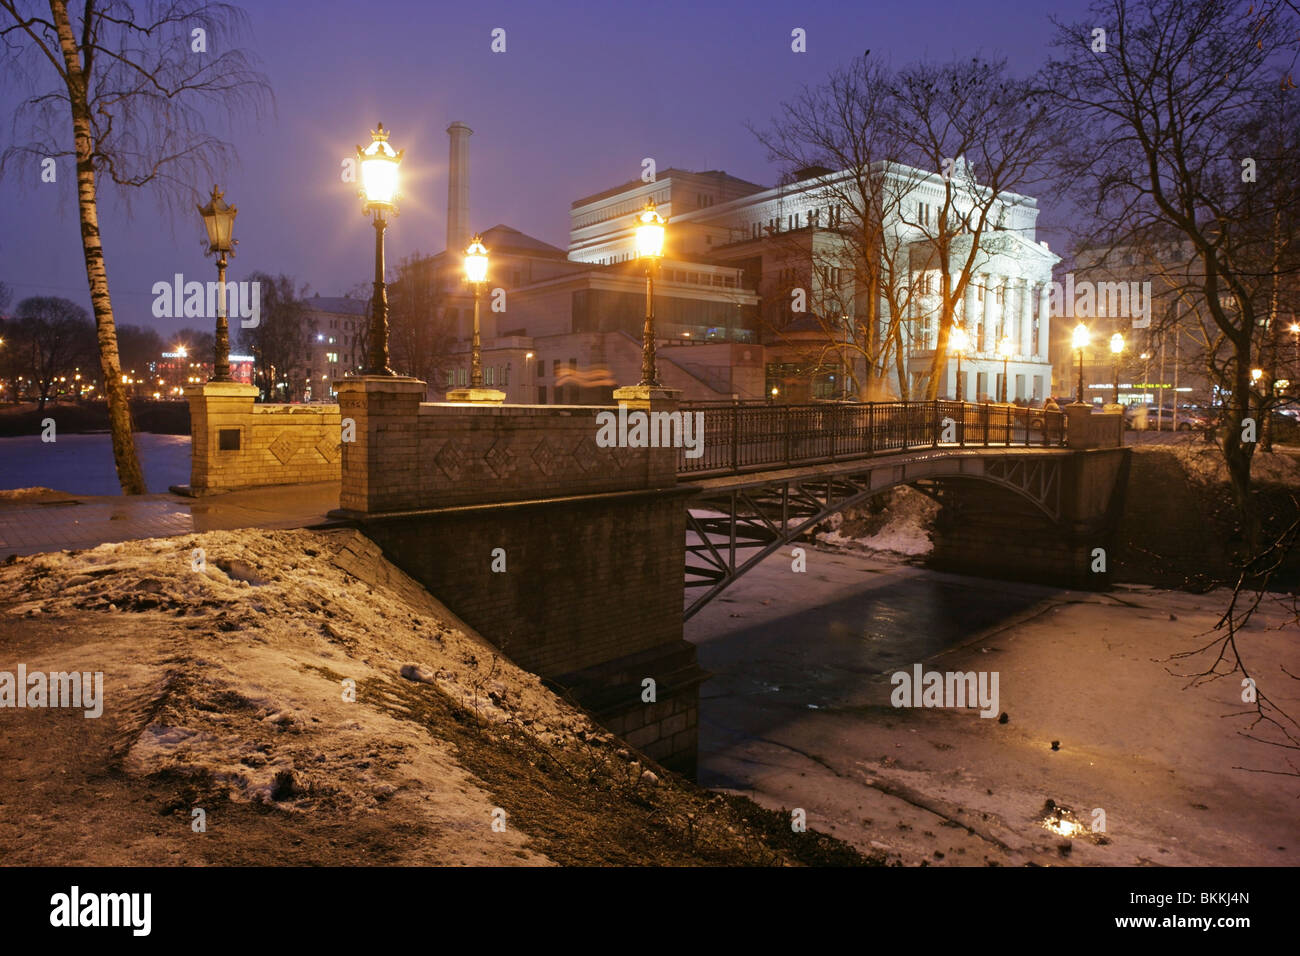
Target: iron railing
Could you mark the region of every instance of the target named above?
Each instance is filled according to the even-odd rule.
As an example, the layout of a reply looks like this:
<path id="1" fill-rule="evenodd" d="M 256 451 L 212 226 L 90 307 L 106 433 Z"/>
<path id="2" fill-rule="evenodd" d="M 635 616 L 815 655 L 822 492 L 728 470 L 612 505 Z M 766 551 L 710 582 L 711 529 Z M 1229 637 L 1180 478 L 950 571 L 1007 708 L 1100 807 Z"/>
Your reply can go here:
<path id="1" fill-rule="evenodd" d="M 682 403 L 681 411 L 704 413 L 703 451 L 700 457 L 686 458 L 686 449 L 679 450 L 678 475 L 683 476 L 736 473 L 783 466 L 822 463 L 929 448 L 986 446 L 991 447 L 1029 446 L 1056 447 L 1065 445 L 1064 413 L 997 403 L 940 402 L 830 403 L 781 405 Z"/>

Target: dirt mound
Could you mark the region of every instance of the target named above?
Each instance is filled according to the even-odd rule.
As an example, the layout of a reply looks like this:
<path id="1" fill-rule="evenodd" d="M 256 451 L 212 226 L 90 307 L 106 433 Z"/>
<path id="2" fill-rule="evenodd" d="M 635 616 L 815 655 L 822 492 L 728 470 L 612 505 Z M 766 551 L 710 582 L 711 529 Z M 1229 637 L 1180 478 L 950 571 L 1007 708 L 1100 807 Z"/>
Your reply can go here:
<path id="1" fill-rule="evenodd" d="M 64 708 L 4 710 L 8 733 L 0 747 L 0 858 L 11 863 L 121 863 L 700 864 L 868 863 L 849 847 L 815 832 L 793 833 L 789 818 L 737 798 L 717 796 L 664 772 L 522 672 L 380 555 L 374 543 L 353 531 L 240 531 L 110 544 L 83 552 L 36 555 L 0 567 L 0 670 L 104 672 L 104 712 L 98 721 Z"/>

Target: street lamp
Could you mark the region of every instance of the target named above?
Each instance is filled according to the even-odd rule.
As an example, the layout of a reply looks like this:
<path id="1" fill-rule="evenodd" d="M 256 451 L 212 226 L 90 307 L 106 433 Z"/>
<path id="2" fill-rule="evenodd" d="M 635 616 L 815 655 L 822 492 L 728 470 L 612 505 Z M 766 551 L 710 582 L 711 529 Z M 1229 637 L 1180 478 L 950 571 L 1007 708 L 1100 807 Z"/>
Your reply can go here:
<path id="1" fill-rule="evenodd" d="M 1090 333 L 1085 323 L 1081 322 L 1073 329 L 1072 344 L 1078 355 L 1078 377 L 1076 403 L 1083 404 L 1083 352 L 1090 342 Z"/>
<path id="2" fill-rule="evenodd" d="M 215 184 L 209 202 L 206 206 L 197 207 L 204 223 L 208 239 L 208 254 L 216 256 L 218 279 L 218 311 L 214 343 L 214 362 L 211 382 L 232 382 L 229 359 L 229 335 L 226 311 L 226 270 L 229 255 L 233 255 L 235 242 L 232 237 L 233 223 L 238 210 L 226 203 L 220 190 Z"/>
<path id="3" fill-rule="evenodd" d="M 1009 359 L 1013 348 L 1012 341 L 1009 336 L 1004 336 L 999 342 L 997 352 L 1003 357 L 1004 365 L 1001 387 L 1001 403 L 1007 403 L 1008 399 L 1008 388 L 1007 384 Z"/>
<path id="4" fill-rule="evenodd" d="M 636 217 L 635 244 L 637 256 L 645 263 L 646 282 L 646 312 L 643 333 L 642 372 L 640 386 L 645 387 L 660 387 L 655 356 L 653 297 L 653 272 L 656 264 L 663 254 L 666 220 L 656 211 L 655 202 L 651 199 Z"/>
<path id="5" fill-rule="evenodd" d="M 1110 339 L 1110 347 L 1113 357 L 1113 388 L 1112 405 L 1118 405 L 1119 387 L 1119 366 L 1120 356 L 1124 348 L 1124 339 L 1122 333 L 1115 332 Z"/>
<path id="6" fill-rule="evenodd" d="M 481 235 L 475 235 L 466 251 L 464 260 L 466 276 L 473 289 L 474 301 L 471 359 L 471 388 L 481 388 L 483 384 L 481 361 L 480 318 L 480 295 L 482 286 L 486 279 L 488 266 L 488 252 L 483 244 Z"/>
<path id="7" fill-rule="evenodd" d="M 384 234 L 389 213 L 396 214 L 395 199 L 398 193 L 398 170 L 404 151 L 394 151 L 388 142 L 389 134 L 380 122 L 376 131 L 372 131 L 372 142 L 366 147 L 356 146 L 357 156 L 361 169 L 363 210 L 372 213 L 375 232 L 375 270 L 370 327 L 368 364 L 361 374 L 389 376 L 396 374 L 388 366 L 388 332 L 384 253 Z"/>
<path id="8" fill-rule="evenodd" d="M 968 348 L 969 342 L 967 334 L 962 326 L 954 326 L 951 337 L 952 346 L 956 354 L 957 361 L 956 374 L 956 391 L 958 401 L 964 401 L 964 390 L 962 386 L 961 365 L 963 353 Z"/>

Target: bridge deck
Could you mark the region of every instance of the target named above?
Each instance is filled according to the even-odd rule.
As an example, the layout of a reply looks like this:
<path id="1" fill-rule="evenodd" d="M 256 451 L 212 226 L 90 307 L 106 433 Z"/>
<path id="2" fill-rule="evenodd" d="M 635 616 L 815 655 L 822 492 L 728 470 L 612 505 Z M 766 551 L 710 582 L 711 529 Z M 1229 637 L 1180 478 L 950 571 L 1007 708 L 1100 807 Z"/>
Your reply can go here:
<path id="1" fill-rule="evenodd" d="M 906 468 L 909 464 L 926 463 L 926 474 L 934 474 L 941 470 L 953 474 L 970 473 L 970 462 L 982 462 L 992 458 L 1059 458 L 1077 454 L 1068 449 L 1018 446 L 965 447 L 941 444 L 902 452 L 885 452 L 829 461 L 811 462 L 776 468 L 755 468 L 737 473 L 706 475 L 678 474 L 678 487 L 695 487 L 706 495 L 714 492 L 758 487 L 779 482 L 811 480 L 861 474 L 866 471 Z M 942 462 L 953 462 L 952 469 L 935 469 Z"/>
<path id="2" fill-rule="evenodd" d="M 1062 413 L 1003 404 L 936 401 L 928 402 L 842 403 L 791 405 L 757 405 L 681 406 L 684 412 L 703 416 L 696 447 L 679 449 L 677 469 L 679 481 L 758 472 L 779 468 L 805 468 L 900 454 L 942 450 L 948 456 L 965 449 L 1058 448 L 1065 446 L 1065 417 Z"/>

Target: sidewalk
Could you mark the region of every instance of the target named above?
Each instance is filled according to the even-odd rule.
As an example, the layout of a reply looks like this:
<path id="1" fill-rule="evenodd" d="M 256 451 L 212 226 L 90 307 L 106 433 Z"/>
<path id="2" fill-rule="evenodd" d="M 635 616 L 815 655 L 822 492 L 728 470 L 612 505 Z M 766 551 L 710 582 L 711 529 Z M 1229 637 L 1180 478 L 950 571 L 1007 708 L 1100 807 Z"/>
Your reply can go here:
<path id="1" fill-rule="evenodd" d="M 137 496 L 99 496 L 61 495 L 32 499 L 0 500 L 0 559 L 49 551 L 87 549 L 103 543 L 237 528 L 296 528 L 338 523 L 325 514 L 338 506 L 339 482 L 333 481 L 245 490 L 203 498 L 190 498 L 168 493 Z"/>

